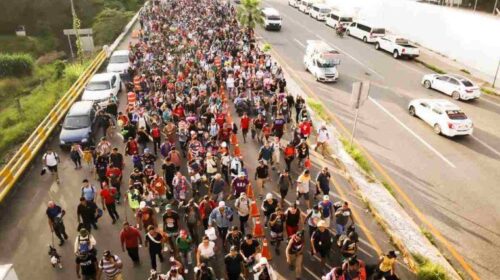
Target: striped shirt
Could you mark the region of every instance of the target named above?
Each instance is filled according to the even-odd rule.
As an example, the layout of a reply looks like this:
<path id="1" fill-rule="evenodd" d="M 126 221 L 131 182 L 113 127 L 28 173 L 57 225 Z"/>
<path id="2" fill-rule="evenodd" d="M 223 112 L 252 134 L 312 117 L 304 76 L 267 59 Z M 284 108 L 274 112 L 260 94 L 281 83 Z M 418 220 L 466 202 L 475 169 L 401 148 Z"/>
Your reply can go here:
<path id="1" fill-rule="evenodd" d="M 107 258 L 103 258 L 99 263 L 99 267 L 103 272 L 106 278 L 106 279 L 110 280 L 114 279 L 115 276 L 121 273 L 121 268 L 116 267 L 111 260 L 109 261 L 105 259 Z M 122 262 L 120 258 L 116 255 L 113 255 L 116 264 L 121 264 Z"/>

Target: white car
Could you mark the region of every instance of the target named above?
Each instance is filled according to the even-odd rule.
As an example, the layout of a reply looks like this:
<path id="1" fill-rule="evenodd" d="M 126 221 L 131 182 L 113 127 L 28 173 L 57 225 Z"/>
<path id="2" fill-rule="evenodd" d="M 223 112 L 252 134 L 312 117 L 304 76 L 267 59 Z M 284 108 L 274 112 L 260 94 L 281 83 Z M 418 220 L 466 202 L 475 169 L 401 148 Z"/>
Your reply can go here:
<path id="1" fill-rule="evenodd" d="M 375 49 L 380 50 L 384 50 L 392 54 L 394 58 L 406 57 L 412 59 L 419 56 L 419 49 L 415 46 L 411 44 L 408 40 L 403 38 L 391 35 L 385 35 L 385 36 L 377 38 L 375 44 Z"/>
<path id="2" fill-rule="evenodd" d="M 113 52 L 109 60 L 109 61 L 106 72 L 111 73 L 115 73 L 126 74 L 130 65 L 129 58 L 129 53 L 131 53 L 127 50 L 119 50 Z"/>
<path id="3" fill-rule="evenodd" d="M 473 123 L 459 107 L 448 100 L 440 99 L 415 99 L 410 102 L 408 107 L 409 113 L 412 116 L 418 117 L 431 126 L 432 126 L 435 133 L 445 135 L 449 137 L 453 137 L 459 135 L 471 135 L 473 132 Z"/>
<path id="4" fill-rule="evenodd" d="M 300 2 L 300 0 L 288 0 L 289 7 L 290 6 L 296 8 L 297 8 Z"/>
<path id="5" fill-rule="evenodd" d="M 422 81 L 422 85 L 426 88 L 430 89 L 434 89 L 450 96 L 456 100 L 467 100 L 476 99 L 480 97 L 481 93 L 479 87 L 475 85 L 469 80 L 465 78 L 458 75 L 448 74 L 428 74 L 423 77 Z"/>
<path id="6" fill-rule="evenodd" d="M 112 98 L 116 98 L 122 88 L 120 75 L 117 73 L 100 73 L 93 76 L 85 88 L 82 97 L 82 101 L 92 101 L 96 103 L 100 106 L 106 106 Z"/>

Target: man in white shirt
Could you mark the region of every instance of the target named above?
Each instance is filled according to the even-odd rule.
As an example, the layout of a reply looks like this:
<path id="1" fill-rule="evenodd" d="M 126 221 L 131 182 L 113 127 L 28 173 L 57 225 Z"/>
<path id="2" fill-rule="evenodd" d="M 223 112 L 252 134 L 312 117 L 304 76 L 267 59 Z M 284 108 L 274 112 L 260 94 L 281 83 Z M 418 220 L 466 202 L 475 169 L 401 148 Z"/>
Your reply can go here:
<path id="1" fill-rule="evenodd" d="M 321 149 L 321 153 L 324 157 L 325 156 L 327 141 L 330 139 L 330 135 L 327 129 L 325 124 L 322 124 L 320 128 L 318 129 L 317 134 L 317 141 L 314 151 L 317 151 L 320 147 Z"/>
<path id="2" fill-rule="evenodd" d="M 46 167 L 56 179 L 56 182 L 59 183 L 59 179 L 57 166 L 60 161 L 58 154 L 55 152 L 50 148 L 48 148 L 46 153 L 44 154 L 42 158 L 43 162 Z"/>
<path id="3" fill-rule="evenodd" d="M 236 199 L 235 203 L 235 207 L 237 210 L 240 222 L 240 228 L 243 235 L 245 235 L 245 227 L 247 222 L 249 218 L 250 210 L 250 201 L 247 196 L 243 191 L 240 195 L 240 197 Z"/>

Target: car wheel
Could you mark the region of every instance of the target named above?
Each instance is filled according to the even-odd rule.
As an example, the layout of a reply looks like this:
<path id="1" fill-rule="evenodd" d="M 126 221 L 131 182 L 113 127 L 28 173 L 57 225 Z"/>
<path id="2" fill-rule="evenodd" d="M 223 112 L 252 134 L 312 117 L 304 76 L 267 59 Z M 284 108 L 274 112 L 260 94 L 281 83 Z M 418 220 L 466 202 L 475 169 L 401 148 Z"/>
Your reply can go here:
<path id="1" fill-rule="evenodd" d="M 318 76 L 319 75 L 315 75 L 315 78 L 317 82 L 320 82 L 320 80 Z"/>
<path id="2" fill-rule="evenodd" d="M 350 31 L 348 30 L 346 30 L 346 35 L 350 36 L 348 35 L 350 35 Z"/>
<path id="3" fill-rule="evenodd" d="M 379 43 L 376 43 L 375 45 L 375 49 L 378 50 L 379 50 L 380 47 Z"/>
<path id="4" fill-rule="evenodd" d="M 367 43 L 367 37 L 365 37 L 367 36 L 363 37 L 363 42 Z"/>
<path id="5" fill-rule="evenodd" d="M 459 92 L 455 91 L 452 93 L 452 98 L 455 100 L 460 100 L 460 96 Z"/>
<path id="6" fill-rule="evenodd" d="M 409 108 L 409 112 L 410 116 L 416 117 L 416 114 L 414 106 L 410 106 Z"/>
<path id="7" fill-rule="evenodd" d="M 426 89 L 430 89 L 431 87 L 431 82 L 429 80 L 425 80 L 423 84 L 423 85 Z"/>
<path id="8" fill-rule="evenodd" d="M 394 58 L 397 59 L 399 58 L 399 54 L 397 50 L 394 50 L 393 55 Z"/>
<path id="9" fill-rule="evenodd" d="M 435 124 L 434 127 L 434 129 L 433 129 L 436 134 L 440 135 L 441 133 L 441 129 L 439 125 L 437 124 Z"/>

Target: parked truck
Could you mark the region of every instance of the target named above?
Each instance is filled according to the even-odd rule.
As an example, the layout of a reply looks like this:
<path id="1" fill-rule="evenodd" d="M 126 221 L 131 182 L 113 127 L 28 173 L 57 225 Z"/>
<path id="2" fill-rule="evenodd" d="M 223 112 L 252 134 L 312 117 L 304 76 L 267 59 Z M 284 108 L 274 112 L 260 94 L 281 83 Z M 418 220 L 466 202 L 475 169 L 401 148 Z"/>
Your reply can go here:
<path id="1" fill-rule="evenodd" d="M 380 50 L 384 50 L 392 54 L 394 58 L 406 57 L 412 59 L 419 56 L 419 48 L 411 44 L 408 40 L 401 37 L 396 36 L 392 35 L 386 35 L 376 39 L 375 45 L 375 49 Z"/>
<path id="2" fill-rule="evenodd" d="M 310 72 L 314 76 L 317 81 L 324 82 L 334 82 L 338 80 L 339 75 L 337 67 L 340 63 L 340 53 L 336 50 L 323 41 L 317 40 L 307 40 L 306 52 L 304 56 L 304 63 L 306 70 Z"/>

